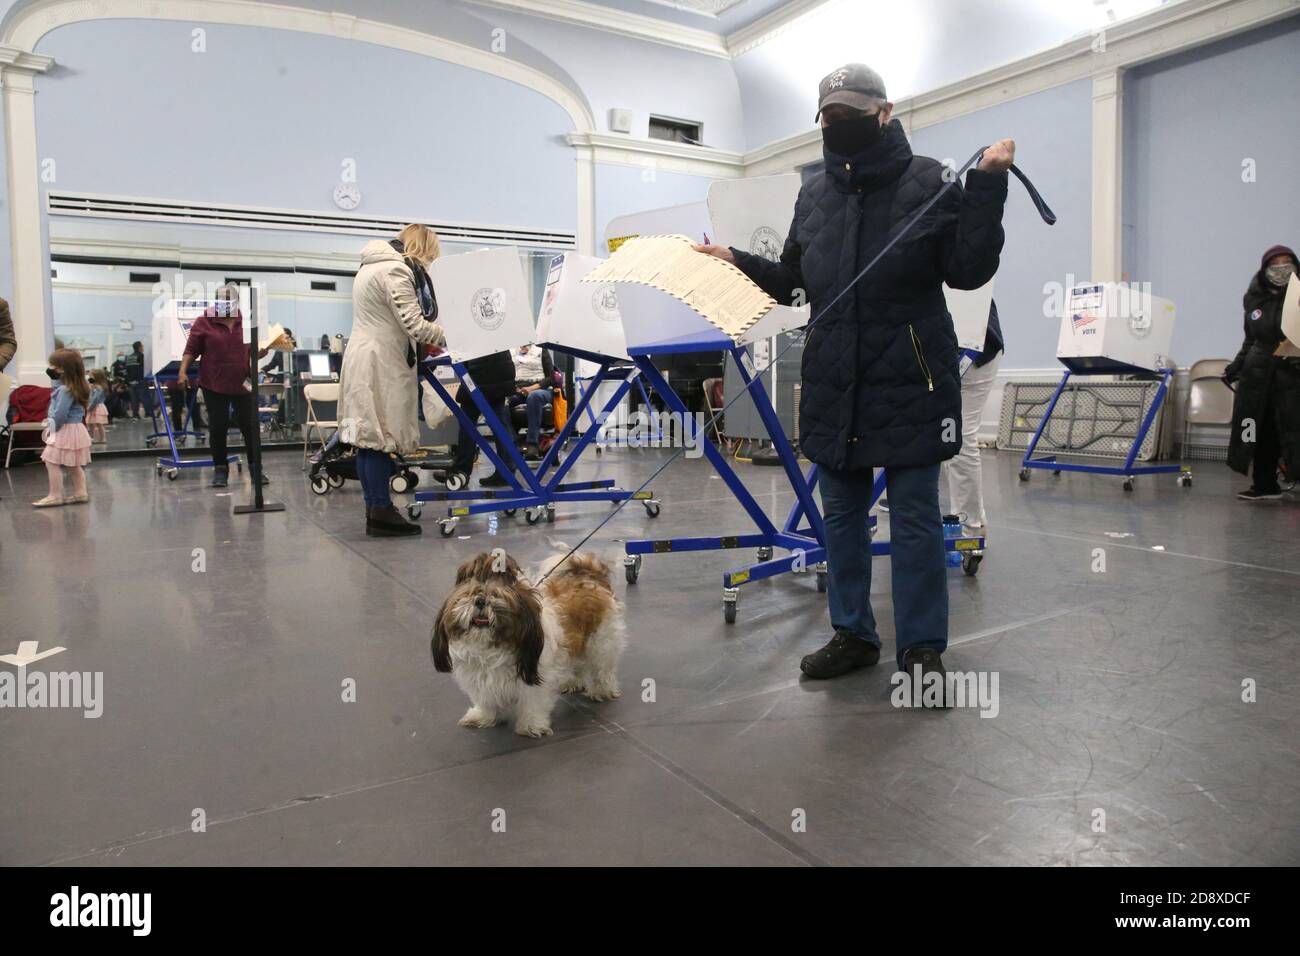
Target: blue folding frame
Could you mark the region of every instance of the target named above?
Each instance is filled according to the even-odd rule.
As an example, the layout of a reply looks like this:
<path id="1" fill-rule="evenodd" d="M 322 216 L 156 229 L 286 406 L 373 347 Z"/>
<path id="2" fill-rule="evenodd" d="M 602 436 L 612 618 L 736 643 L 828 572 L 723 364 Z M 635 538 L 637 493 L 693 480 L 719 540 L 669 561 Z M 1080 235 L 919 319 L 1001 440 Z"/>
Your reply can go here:
<path id="1" fill-rule="evenodd" d="M 161 476 L 166 469 L 169 479 L 175 479 L 180 469 L 187 469 L 213 467 L 214 463 L 212 458 L 181 459 L 176 442 L 176 434 L 173 430 L 171 419 L 165 400 L 165 394 L 161 381 L 174 381 L 178 375 L 165 373 L 152 375 L 154 388 L 158 395 L 165 432 L 161 433 L 166 435 L 170 451 L 170 457 L 158 457 L 155 468 L 156 474 Z M 242 473 L 242 463 L 238 455 L 228 454 L 226 458 L 227 465 L 234 463 Z M 181 433 L 199 435 L 197 432 L 187 431 Z M 191 401 L 187 414 L 192 411 L 193 405 Z"/>
<path id="2" fill-rule="evenodd" d="M 1029 469 L 1077 472 L 1125 477 L 1125 490 L 1131 490 L 1131 479 L 1137 475 L 1181 472 L 1184 485 L 1190 481 L 1190 469 L 1179 463 L 1160 465 L 1138 465 L 1134 462 L 1166 396 L 1176 370 L 1172 367 L 1159 370 L 1160 384 L 1136 434 L 1122 466 L 1117 466 L 1059 461 L 1056 454 L 1034 457 L 1037 445 L 1072 375 L 1086 376 L 1090 373 L 1085 370 L 1072 370 L 1067 367 L 1023 456 L 1021 478 L 1027 481 Z M 1104 369 L 1090 374 L 1114 374 L 1115 369 Z"/>
<path id="3" fill-rule="evenodd" d="M 659 514 L 659 504 L 649 489 L 634 492 L 616 488 L 614 479 L 563 482 L 586 448 L 598 437 L 599 427 L 585 430 L 566 452 L 566 446 L 574 434 L 581 415 L 588 412 L 599 385 L 606 381 L 619 383 L 595 419 L 598 425 L 617 407 L 641 371 L 617 359 L 553 343 L 543 343 L 539 346 L 595 362 L 599 367 L 586 390 L 535 469 L 526 462 L 518 448 L 513 431 L 506 427 L 463 365 L 444 355 L 422 361 L 420 372 L 455 417 L 460 427 L 471 435 L 481 451 L 508 483 L 508 488 L 417 491 L 407 512 L 416 517 L 423 502 L 452 502 L 442 526 L 445 535 L 460 517 L 516 509 L 545 509 L 548 521 L 552 520 L 555 504 L 594 501 L 608 502 L 641 501 L 651 518 Z M 462 388 L 467 388 L 492 437 L 505 449 L 510 465 L 501 459 L 492 440 L 482 435 L 434 371 L 439 366 L 450 366 Z"/>
<path id="4" fill-rule="evenodd" d="M 186 411 L 181 430 L 177 432 L 170 425 L 164 430 L 158 430 L 159 413 L 165 419 L 169 419 L 169 407 L 166 401 L 165 390 L 160 386 L 160 381 L 175 381 L 178 376 L 174 373 L 151 376 L 157 399 L 151 411 L 152 424 L 155 430 L 145 437 L 146 444 L 151 446 L 159 438 L 167 437 L 169 432 L 175 437 L 191 437 L 202 439 L 202 433 L 191 428 L 195 404 L 197 400 L 197 388 L 190 391 L 187 401 Z"/>

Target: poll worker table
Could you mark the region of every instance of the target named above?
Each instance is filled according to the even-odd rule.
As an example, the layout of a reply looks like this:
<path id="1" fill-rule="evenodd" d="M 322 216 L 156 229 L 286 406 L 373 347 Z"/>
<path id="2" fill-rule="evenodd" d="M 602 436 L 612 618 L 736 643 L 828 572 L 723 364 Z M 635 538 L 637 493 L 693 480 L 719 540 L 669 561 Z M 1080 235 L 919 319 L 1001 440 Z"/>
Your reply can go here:
<path id="1" fill-rule="evenodd" d="M 597 417 L 601 422 L 621 400 L 637 375 L 636 367 L 614 367 L 628 358 L 618 345 L 622 334 L 615 304 L 609 317 L 592 313 L 606 308 L 589 287 L 578 287 L 581 274 L 598 260 L 581 263 L 576 255 L 556 256 L 548 280 L 549 301 L 544 297 L 540 327 L 523 304 L 528 301 L 517 249 L 505 248 L 440 258 L 430 268 L 440 297 L 440 322 L 446 331 L 448 353 L 421 362 L 421 375 L 508 484 L 495 489 L 448 487 L 447 491 L 417 491 L 406 513 L 418 520 L 425 502 L 449 502 L 447 515 L 438 522 L 443 537 L 452 535 L 461 517 L 500 511 L 511 517 L 522 507 L 527 523 L 553 522 L 557 503 L 641 501 L 649 517 L 659 516 L 660 504 L 647 488 L 635 493 L 616 488 L 613 478 L 566 483 L 564 479 L 598 431 L 585 431 L 572 448 L 567 445 L 600 384 L 608 380 L 618 384 Z M 545 336 L 547 345 L 597 364 L 593 387 L 587 390 L 535 469 L 521 456 L 512 428 L 506 425 L 473 380 L 465 363 L 494 353 L 534 343 Z M 495 443 L 483 435 L 435 373 L 440 366 L 450 366 L 461 389 L 467 388 Z M 586 296 L 584 309 L 565 307 L 577 301 L 566 288 Z M 498 454 L 495 444 L 500 443 L 507 460 Z M 571 344 L 583 340 L 585 348 Z"/>

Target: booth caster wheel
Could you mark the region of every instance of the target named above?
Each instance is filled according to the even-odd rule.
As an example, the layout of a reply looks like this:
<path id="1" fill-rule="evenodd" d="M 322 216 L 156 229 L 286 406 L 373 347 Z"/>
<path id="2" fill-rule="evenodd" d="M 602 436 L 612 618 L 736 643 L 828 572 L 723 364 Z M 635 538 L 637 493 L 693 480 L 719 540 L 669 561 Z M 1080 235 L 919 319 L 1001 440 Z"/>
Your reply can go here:
<path id="1" fill-rule="evenodd" d="M 1018 477 L 1021 482 L 1028 482 L 1030 477 L 1030 471 L 1026 468 L 1022 468 L 1019 472 Z"/>
<path id="2" fill-rule="evenodd" d="M 628 584 L 634 584 L 637 582 L 642 563 L 642 555 L 629 555 L 625 557 L 624 562 L 626 580 Z"/>
<path id="3" fill-rule="evenodd" d="M 734 624 L 736 620 L 737 614 L 739 590 L 735 588 L 724 588 L 723 601 L 724 621 L 728 624 Z"/>
<path id="4" fill-rule="evenodd" d="M 151 448 L 156 446 L 157 442 L 157 438 L 150 437 L 145 439 L 145 443 L 147 447 Z"/>
<path id="5" fill-rule="evenodd" d="M 318 476 L 311 479 L 310 484 L 311 490 L 318 495 L 324 495 L 328 493 L 330 489 L 330 483 L 324 476 Z"/>
<path id="6" fill-rule="evenodd" d="M 527 524 L 534 525 L 541 520 L 543 509 L 540 507 L 530 507 L 525 510 L 525 517 Z"/>
<path id="7" fill-rule="evenodd" d="M 555 520 L 555 509 L 554 505 L 547 505 L 545 508 L 545 519 L 547 524 L 553 524 Z"/>
<path id="8" fill-rule="evenodd" d="M 969 554 L 962 557 L 962 566 L 964 573 L 968 576 L 974 577 L 977 573 L 983 556 L 982 554 Z"/>
<path id="9" fill-rule="evenodd" d="M 346 479 L 338 475 L 327 475 L 325 479 L 327 482 L 329 487 L 335 489 L 342 488 Z"/>
<path id="10" fill-rule="evenodd" d="M 448 474 L 445 481 L 446 488 L 451 491 L 458 491 L 465 487 L 468 482 L 468 476 L 464 474 L 454 472 Z"/>
<path id="11" fill-rule="evenodd" d="M 441 536 L 445 538 L 449 537 L 453 534 L 458 523 L 459 519 L 455 517 L 441 519 L 439 522 L 439 528 Z"/>
<path id="12" fill-rule="evenodd" d="M 157 465 L 155 469 L 156 476 L 161 477 L 162 473 L 163 473 L 163 469 L 161 465 Z"/>
<path id="13" fill-rule="evenodd" d="M 757 557 L 758 561 L 766 561 L 772 558 L 773 550 L 771 546 L 760 546 L 757 551 Z"/>
<path id="14" fill-rule="evenodd" d="M 1052 473 L 1054 477 L 1059 477 L 1062 473 L 1060 469 L 1055 469 Z"/>
<path id="15" fill-rule="evenodd" d="M 827 572 L 824 570 L 818 570 L 816 573 L 816 585 L 818 593 L 825 593 L 827 590 Z"/>
<path id="16" fill-rule="evenodd" d="M 660 515 L 661 509 L 659 501 L 647 500 L 642 503 L 649 518 L 656 518 Z"/>
<path id="17" fill-rule="evenodd" d="M 1134 487 L 1134 480 L 1131 476 L 1123 480 L 1122 487 L 1125 492 L 1131 492 Z"/>
<path id="18" fill-rule="evenodd" d="M 408 504 L 406 508 L 407 515 L 410 520 L 419 520 L 422 512 L 422 506 L 417 503 L 415 504 Z"/>
<path id="19" fill-rule="evenodd" d="M 508 508 L 503 510 L 503 514 L 509 517 L 514 517 L 517 513 L 517 508 Z"/>
<path id="20" fill-rule="evenodd" d="M 1186 488 L 1192 486 L 1192 476 L 1189 474 L 1184 474 L 1179 476 L 1179 486 Z"/>
<path id="21" fill-rule="evenodd" d="M 171 468 L 167 470 L 166 475 L 169 481 L 174 481 L 178 477 L 179 471 L 177 468 Z"/>
<path id="22" fill-rule="evenodd" d="M 242 461 L 236 463 L 237 473 L 242 475 L 244 469 Z"/>

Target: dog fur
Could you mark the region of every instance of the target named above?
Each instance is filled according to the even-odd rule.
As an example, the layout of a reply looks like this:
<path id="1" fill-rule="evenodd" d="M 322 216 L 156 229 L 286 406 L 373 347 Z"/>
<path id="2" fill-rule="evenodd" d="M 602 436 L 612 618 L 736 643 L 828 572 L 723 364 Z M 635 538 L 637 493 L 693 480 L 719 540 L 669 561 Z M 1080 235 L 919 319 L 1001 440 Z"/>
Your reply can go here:
<path id="1" fill-rule="evenodd" d="M 472 702 L 459 725 L 484 729 L 513 716 L 517 734 L 534 737 L 552 734 L 550 717 L 559 695 L 580 690 L 592 701 L 606 701 L 620 696 L 616 669 L 626 642 L 624 611 L 612 588 L 609 567 L 597 557 L 581 554 L 551 558 L 539 571 L 539 585 L 529 580 L 514 560 L 502 552 L 480 554 L 459 567 L 454 587 L 436 616 L 430 645 L 436 670 L 450 673 Z"/>

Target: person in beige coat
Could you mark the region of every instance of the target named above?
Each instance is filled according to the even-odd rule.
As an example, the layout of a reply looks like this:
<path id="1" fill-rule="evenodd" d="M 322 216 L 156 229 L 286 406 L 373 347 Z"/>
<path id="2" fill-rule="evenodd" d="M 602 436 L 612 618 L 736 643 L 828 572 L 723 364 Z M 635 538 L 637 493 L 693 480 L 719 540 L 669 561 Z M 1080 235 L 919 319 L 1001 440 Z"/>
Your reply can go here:
<path id="1" fill-rule="evenodd" d="M 441 345 L 446 341 L 441 326 L 432 320 L 437 316 L 436 299 L 425 268 L 441 253 L 436 233 L 421 224 L 406 225 L 395 241 L 371 240 L 362 250 L 361 268 L 353 284 L 353 327 L 342 361 L 340 397 L 337 412 L 341 440 L 358 448 L 357 469 L 366 504 L 366 534 L 374 536 L 398 536 L 420 534 L 420 526 L 406 520 L 393 505 L 388 485 L 394 469 L 391 454 L 408 454 L 416 451 L 419 441 L 417 372 L 415 368 L 413 343 Z"/>

